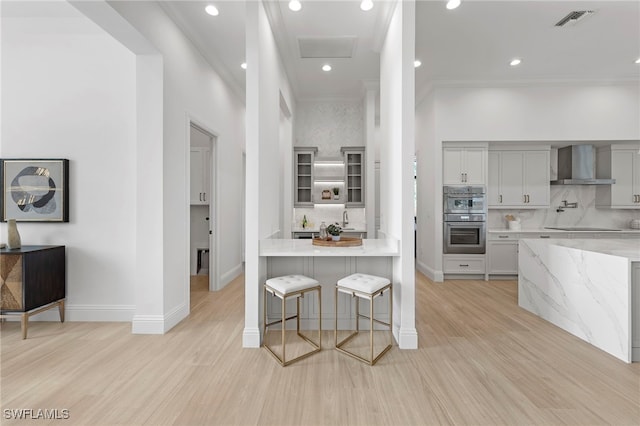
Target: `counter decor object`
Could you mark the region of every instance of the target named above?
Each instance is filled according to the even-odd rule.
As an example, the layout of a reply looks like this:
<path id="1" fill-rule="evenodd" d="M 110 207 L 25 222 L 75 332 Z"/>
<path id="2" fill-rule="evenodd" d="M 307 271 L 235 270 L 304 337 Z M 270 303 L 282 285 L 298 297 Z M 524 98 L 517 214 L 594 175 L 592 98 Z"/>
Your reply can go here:
<path id="1" fill-rule="evenodd" d="M 312 245 L 318 246 L 331 247 L 351 247 L 362 246 L 363 242 L 361 238 L 349 237 L 342 237 L 338 240 L 334 240 L 330 238 L 320 239 L 322 238 L 314 238 L 312 241 Z"/>
<path id="2" fill-rule="evenodd" d="M 332 189 L 334 196 L 334 200 L 338 200 L 340 199 L 339 194 L 339 187 L 333 187 Z"/>
<path id="3" fill-rule="evenodd" d="M 509 214 L 505 216 L 508 225 L 508 229 L 517 231 L 521 230 L 521 225 L 520 218 L 517 218 L 510 214 Z"/>
<path id="4" fill-rule="evenodd" d="M 323 240 L 326 240 L 328 236 L 327 229 L 325 222 L 321 222 L 321 224 L 319 230 L 319 238 Z"/>
<path id="5" fill-rule="evenodd" d="M 327 190 L 323 190 L 322 193 L 322 197 L 321 195 L 322 200 L 330 200 L 331 198 L 331 191 Z"/>
<path id="6" fill-rule="evenodd" d="M 7 221 L 8 227 L 8 248 L 12 250 L 19 249 L 21 248 L 21 240 L 20 235 L 17 229 L 16 219 L 10 219 Z"/>
<path id="7" fill-rule="evenodd" d="M 330 224 L 327 228 L 327 233 L 332 236 L 331 237 L 333 241 L 339 241 L 340 239 L 340 235 L 342 232 L 342 228 L 336 223 L 334 224 Z"/>

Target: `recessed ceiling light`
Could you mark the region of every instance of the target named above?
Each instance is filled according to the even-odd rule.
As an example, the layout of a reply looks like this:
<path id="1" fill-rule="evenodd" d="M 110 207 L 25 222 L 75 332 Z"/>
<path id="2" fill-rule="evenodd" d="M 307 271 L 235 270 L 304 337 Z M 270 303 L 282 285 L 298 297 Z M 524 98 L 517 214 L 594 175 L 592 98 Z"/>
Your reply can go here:
<path id="1" fill-rule="evenodd" d="M 219 14 L 218 8 L 213 5 L 207 5 L 205 9 L 206 13 L 207 13 L 212 16 L 218 16 Z"/>
<path id="2" fill-rule="evenodd" d="M 328 64 L 326 64 L 322 66 L 322 70 L 326 72 L 331 71 L 332 67 Z"/>
<path id="3" fill-rule="evenodd" d="M 450 10 L 454 9 L 460 6 L 461 2 L 461 0 L 448 0 L 447 5 L 446 3 L 446 8 Z"/>
<path id="4" fill-rule="evenodd" d="M 241 68 L 245 70 L 247 69 L 247 65 L 246 62 L 244 62 L 241 64 Z"/>
<path id="5" fill-rule="evenodd" d="M 298 0 L 291 0 L 288 4 L 289 9 L 293 11 L 300 11 L 302 7 L 302 6 L 301 2 Z"/>
<path id="6" fill-rule="evenodd" d="M 366 11 L 368 11 L 372 9 L 374 5 L 372 0 L 362 0 L 361 4 L 360 5 L 361 10 Z"/>
<path id="7" fill-rule="evenodd" d="M 521 63 L 521 59 L 515 58 L 511 60 L 510 65 L 512 66 L 516 66 L 520 64 Z"/>
<path id="8" fill-rule="evenodd" d="M 414 67 L 417 68 L 421 66 L 422 64 L 420 60 L 415 60 L 414 63 Z"/>
<path id="9" fill-rule="evenodd" d="M 637 64 L 640 64 L 640 58 L 639 58 L 635 60 L 636 65 Z"/>

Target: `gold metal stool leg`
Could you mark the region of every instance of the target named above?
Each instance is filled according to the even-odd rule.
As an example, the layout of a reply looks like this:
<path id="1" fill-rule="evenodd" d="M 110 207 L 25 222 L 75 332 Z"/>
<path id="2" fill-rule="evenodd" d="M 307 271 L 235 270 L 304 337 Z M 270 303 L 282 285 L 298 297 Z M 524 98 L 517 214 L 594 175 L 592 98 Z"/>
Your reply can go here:
<path id="1" fill-rule="evenodd" d="M 265 285 L 264 306 L 264 326 L 263 345 L 268 352 L 271 353 L 282 366 L 286 366 L 294 362 L 305 358 L 321 350 L 321 287 L 320 285 L 283 295 L 271 290 Z M 317 291 L 319 308 L 320 309 L 318 323 L 318 344 L 300 332 L 300 298 L 310 291 Z M 308 352 L 289 360 L 286 359 L 286 321 L 296 318 L 296 334 L 311 345 L 314 348 Z M 282 357 L 278 356 L 266 342 L 266 338 L 268 327 L 281 322 L 281 331 Z M 273 292 L 272 294 L 281 299 L 282 314 L 281 319 L 268 323 L 267 320 L 267 304 L 266 300 L 267 294 Z M 286 317 L 286 300 L 291 297 L 296 297 L 296 315 Z"/>

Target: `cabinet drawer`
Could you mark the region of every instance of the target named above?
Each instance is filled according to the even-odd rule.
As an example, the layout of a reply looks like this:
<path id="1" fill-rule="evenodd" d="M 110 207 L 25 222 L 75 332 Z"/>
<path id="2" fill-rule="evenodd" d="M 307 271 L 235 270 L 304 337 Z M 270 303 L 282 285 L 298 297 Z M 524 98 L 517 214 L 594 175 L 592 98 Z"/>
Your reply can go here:
<path id="1" fill-rule="evenodd" d="M 489 233 L 487 234 L 488 240 L 495 241 L 505 241 L 514 240 L 516 241 L 521 238 L 520 234 L 514 233 L 503 233 L 505 234 L 497 233 Z"/>
<path id="2" fill-rule="evenodd" d="M 444 255 L 443 260 L 443 267 L 444 273 L 455 273 L 484 274 L 485 272 L 485 259 L 484 255 L 480 256 L 456 255 Z"/>

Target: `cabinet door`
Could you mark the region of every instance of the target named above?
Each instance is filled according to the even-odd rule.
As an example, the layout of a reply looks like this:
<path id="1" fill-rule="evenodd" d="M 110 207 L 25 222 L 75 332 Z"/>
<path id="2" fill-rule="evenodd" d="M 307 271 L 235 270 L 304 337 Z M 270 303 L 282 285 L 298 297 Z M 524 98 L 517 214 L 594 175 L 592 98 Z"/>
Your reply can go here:
<path id="1" fill-rule="evenodd" d="M 488 267 L 489 274 L 505 274 L 514 275 L 518 273 L 518 242 L 517 240 L 510 241 L 488 241 L 488 250 L 489 254 L 488 259 L 489 264 Z"/>
<path id="2" fill-rule="evenodd" d="M 471 185 L 484 185 L 486 181 L 485 162 L 486 148 L 465 148 L 463 165 L 464 183 Z"/>
<path id="3" fill-rule="evenodd" d="M 547 151 L 530 151 L 524 153 L 524 185 L 525 205 L 532 207 L 549 207 L 550 201 L 550 166 L 549 161 L 550 153 Z"/>
<path id="4" fill-rule="evenodd" d="M 313 206 L 313 185 L 314 179 L 313 175 L 314 149 L 309 149 L 307 150 L 295 150 L 294 155 L 294 206 L 298 207 L 303 206 Z"/>
<path id="5" fill-rule="evenodd" d="M 611 176 L 616 180 L 615 184 L 611 185 L 611 207 L 631 207 L 639 205 L 634 202 L 634 165 L 638 164 L 632 151 L 611 151 Z M 639 174 L 636 170 L 635 175 Z"/>
<path id="6" fill-rule="evenodd" d="M 488 181 L 487 190 L 488 208 L 500 208 L 502 203 L 500 175 L 501 169 L 501 152 L 494 151 L 490 151 L 488 155 Z"/>
<path id="7" fill-rule="evenodd" d="M 346 206 L 351 207 L 364 207 L 365 203 L 364 197 L 365 195 L 365 163 L 364 148 L 360 149 L 349 149 L 341 148 L 345 158 L 345 175 L 346 201 Z"/>
<path id="8" fill-rule="evenodd" d="M 210 193 L 210 150 L 206 148 L 191 148 L 190 155 L 190 203 L 197 205 L 205 205 L 209 203 Z"/>
<path id="9" fill-rule="evenodd" d="M 523 153 L 515 151 L 503 151 L 501 155 L 501 168 L 500 185 L 503 206 L 518 206 L 524 204 L 524 199 L 523 188 L 524 184 L 523 173 Z"/>
<path id="10" fill-rule="evenodd" d="M 636 150 L 631 151 L 631 156 L 633 159 L 633 175 L 632 180 L 633 178 L 632 191 L 634 204 L 640 207 L 640 149 L 636 151 Z"/>
<path id="11" fill-rule="evenodd" d="M 459 184 L 463 183 L 462 170 L 464 152 L 463 148 L 443 148 L 443 184 Z"/>

